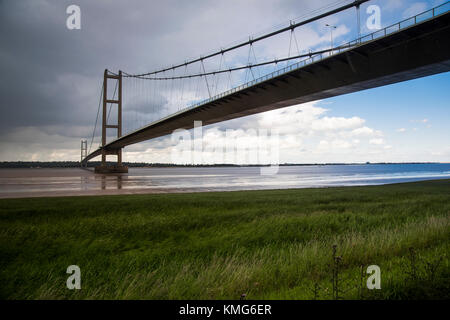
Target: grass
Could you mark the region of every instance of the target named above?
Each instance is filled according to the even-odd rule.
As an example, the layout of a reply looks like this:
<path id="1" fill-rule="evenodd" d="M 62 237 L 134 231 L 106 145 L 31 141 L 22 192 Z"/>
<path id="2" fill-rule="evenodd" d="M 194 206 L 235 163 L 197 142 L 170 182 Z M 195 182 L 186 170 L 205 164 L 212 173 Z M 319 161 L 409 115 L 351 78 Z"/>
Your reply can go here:
<path id="1" fill-rule="evenodd" d="M 449 299 L 450 285 L 449 251 L 450 245 L 450 180 L 431 181 L 381 186 L 286 190 L 176 194 L 16 199 L 0 200 L 0 299 L 239 299 L 244 292 L 247 299 L 423 299 Z M 381 290 L 367 290 L 365 268 L 373 263 L 381 268 Z M 66 289 L 67 267 L 75 264 L 81 268 L 81 290 Z M 334 244 L 339 258 L 339 270 L 335 270 L 332 253 Z M 337 298 L 333 285 L 336 276 L 340 279 Z"/>

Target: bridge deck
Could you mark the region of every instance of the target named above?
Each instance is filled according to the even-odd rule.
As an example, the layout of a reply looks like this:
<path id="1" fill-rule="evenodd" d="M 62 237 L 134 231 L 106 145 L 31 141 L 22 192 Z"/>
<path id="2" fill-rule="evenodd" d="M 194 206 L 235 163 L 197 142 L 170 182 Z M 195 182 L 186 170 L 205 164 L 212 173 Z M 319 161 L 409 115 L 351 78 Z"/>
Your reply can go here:
<path id="1" fill-rule="evenodd" d="M 105 148 L 109 153 L 129 145 L 170 134 L 176 129 L 192 129 L 195 121 L 202 121 L 206 125 L 289 106 L 359 91 L 449 71 L 450 67 L 450 15 L 448 11 L 439 15 L 433 11 L 432 18 L 419 22 L 416 16 L 410 25 L 407 20 L 400 22 L 396 30 L 395 25 L 378 31 L 353 42 L 354 46 L 326 57 L 314 57 L 309 61 L 293 65 L 257 80 L 253 81 L 194 106 L 157 121 L 108 143 Z M 83 161 L 87 161 L 101 154 L 101 149 L 97 149 Z"/>

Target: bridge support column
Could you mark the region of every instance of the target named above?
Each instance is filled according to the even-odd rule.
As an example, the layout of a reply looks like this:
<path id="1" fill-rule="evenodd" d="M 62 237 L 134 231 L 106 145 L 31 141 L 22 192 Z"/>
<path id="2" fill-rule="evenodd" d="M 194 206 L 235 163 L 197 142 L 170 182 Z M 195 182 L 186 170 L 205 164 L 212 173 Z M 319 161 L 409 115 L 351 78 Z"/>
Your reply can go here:
<path id="1" fill-rule="evenodd" d="M 104 71 L 103 92 L 103 101 L 102 124 L 102 158 L 101 165 L 95 168 L 95 173 L 127 173 L 129 168 L 122 164 L 122 149 L 114 150 L 107 150 L 105 149 L 107 133 L 107 129 L 117 129 L 117 138 L 122 137 L 122 73 L 120 70 L 118 75 L 111 74 L 106 70 Z M 117 100 L 114 100 L 114 96 L 110 99 L 108 99 L 108 79 L 117 80 Z M 110 103 L 111 108 L 116 107 L 117 109 L 117 124 L 108 124 L 108 114 L 107 107 Z M 106 159 L 107 155 L 117 155 L 117 164 L 111 165 L 107 164 Z"/>
<path id="2" fill-rule="evenodd" d="M 84 167 L 88 164 L 86 163 L 83 164 L 84 157 L 85 159 L 87 156 L 87 140 L 81 140 L 81 162 L 80 160 L 81 167 Z"/>

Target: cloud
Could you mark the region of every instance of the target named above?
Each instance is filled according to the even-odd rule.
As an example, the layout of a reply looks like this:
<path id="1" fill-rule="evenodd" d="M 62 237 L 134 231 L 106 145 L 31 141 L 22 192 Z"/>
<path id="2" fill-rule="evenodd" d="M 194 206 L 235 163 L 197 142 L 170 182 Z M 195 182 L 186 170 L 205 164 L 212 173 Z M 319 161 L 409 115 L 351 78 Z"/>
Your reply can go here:
<path id="1" fill-rule="evenodd" d="M 319 152 L 328 152 L 331 150 L 339 150 L 352 148 L 354 146 L 349 141 L 341 140 L 335 140 L 329 141 L 325 140 L 321 140 L 318 145 L 316 150 L 314 151 Z"/>
<path id="2" fill-rule="evenodd" d="M 427 9 L 427 3 L 423 2 L 418 2 L 414 3 L 407 9 L 403 12 L 402 17 L 404 18 L 408 18 L 416 15 L 423 12 Z"/>
<path id="3" fill-rule="evenodd" d="M 442 147 L 441 149 L 436 151 L 432 151 L 431 153 L 433 156 L 446 157 L 450 157 L 450 146 L 445 146 L 447 147 Z"/>
<path id="4" fill-rule="evenodd" d="M 354 116 L 350 117 L 332 116 L 331 111 L 320 106 L 320 101 L 284 108 L 208 126 L 202 128 L 204 138 L 194 140 L 193 131 L 189 131 L 193 143 L 203 144 L 204 152 L 194 152 L 187 158 L 172 159 L 172 154 L 176 143 L 168 136 L 129 146 L 125 150 L 124 161 L 133 161 L 192 163 L 196 158 L 205 163 L 256 163 L 268 158 L 276 151 L 280 163 L 319 162 L 351 162 L 359 160 L 366 161 L 368 154 L 381 154 L 377 147 L 384 143 L 382 132 L 366 126 L 364 119 Z M 65 153 L 68 159 L 79 160 L 79 149 L 68 149 L 68 145 L 79 146 L 80 136 L 85 129 L 73 127 L 70 135 L 60 135 L 58 127 L 46 126 L 44 127 L 20 127 L 2 138 L 0 144 L 10 152 L 2 154 L 0 160 L 14 160 L 9 154 L 19 154 L 23 160 L 62 160 Z M 226 150 L 231 145 L 236 152 L 232 154 Z M 98 140 L 94 140 L 93 148 L 97 148 Z M 260 158 L 253 156 L 259 151 Z"/>
<path id="5" fill-rule="evenodd" d="M 264 113 L 258 118 L 257 123 L 258 127 L 265 128 L 278 128 L 281 134 L 286 133 L 298 132 L 298 131 L 306 133 L 319 132 L 329 133 L 331 132 L 352 130 L 360 128 L 364 124 L 364 120 L 355 116 L 350 118 L 338 117 L 330 117 L 325 115 L 329 110 L 316 106 L 317 103 L 306 103 L 306 104 L 289 107 Z M 248 128 L 249 123 L 243 125 Z"/>
<path id="6" fill-rule="evenodd" d="M 0 48 L 0 95 L 2 99 L 0 106 L 1 117 L 0 122 L 0 136 L 12 138 L 11 134 L 21 128 L 36 128 L 40 131 L 67 137 L 67 147 L 71 142 L 72 133 L 78 138 L 90 136 L 96 115 L 104 69 L 143 72 L 172 64 L 230 44 L 240 37 L 245 39 L 257 31 L 295 17 L 295 13 L 306 12 L 328 4 L 326 0 L 304 3 L 292 0 L 274 2 L 269 0 L 229 1 L 214 2 L 198 0 L 192 2 L 171 0 L 163 1 L 136 0 L 131 4 L 121 1 L 108 1 L 107 5 L 102 1 L 81 0 L 77 2 L 81 9 L 81 30 L 67 30 L 66 25 L 66 1 L 34 0 L 18 1 L 0 1 L 0 37 L 2 41 Z M 182 107 L 175 98 L 179 91 L 171 90 L 174 95 L 171 100 L 168 94 L 170 87 L 160 87 L 155 88 L 162 97 L 153 96 L 160 105 L 152 107 L 156 103 L 150 99 L 128 104 L 124 111 L 124 127 L 134 129 L 133 118 L 150 121 L 158 116 L 163 116 Z M 325 34 L 298 30 L 298 36 L 305 40 L 302 44 L 304 50 L 306 45 L 320 45 L 326 42 Z M 277 46 L 267 45 L 264 52 L 258 53 L 259 58 L 276 54 L 287 55 L 287 50 L 279 51 Z M 195 85 L 191 88 L 184 88 L 184 96 L 189 103 L 197 99 Z M 234 57 L 226 57 L 228 65 L 241 56 L 247 58 L 248 48 Z M 346 28 L 341 22 L 335 36 L 346 34 Z M 144 89 L 131 81 L 124 81 L 134 86 L 136 91 Z M 125 100 L 131 98 L 129 89 L 124 95 Z M 211 66 L 217 67 L 220 61 L 211 61 Z M 8 155 L 2 154 L 2 158 L 15 156 L 8 151 Z M 19 143 L 31 143 L 28 139 Z M 283 40 L 286 47 L 290 42 Z"/>
<path id="7" fill-rule="evenodd" d="M 105 68 L 140 73 L 171 65 L 233 43 L 237 40 L 247 40 L 249 35 L 295 18 L 299 15 L 330 4 L 330 0 L 304 1 L 289 0 L 207 1 L 203 0 L 185 1 L 174 0 L 156 1 L 135 0 L 131 3 L 122 1 L 78 1 L 82 14 L 82 30 L 68 31 L 65 22 L 67 1 L 24 0 L 20 1 L 0 1 L 0 70 L 0 95 L 2 99 L 0 106 L 0 160 L 78 160 L 80 140 L 91 137 L 99 100 L 103 72 Z M 280 135 L 280 161 L 293 162 L 323 162 L 367 160 L 369 153 L 386 157 L 384 139 L 389 140 L 379 129 L 371 125 L 360 115 L 343 116 L 314 102 L 204 127 L 205 145 L 226 144 L 231 139 L 239 139 L 242 147 L 256 143 L 253 133 L 262 130 L 277 130 Z M 181 88 L 166 82 L 154 86 L 150 80 L 144 84 L 128 79 L 124 82 L 124 128 L 130 131 L 206 97 L 207 91 L 204 79 L 188 82 Z M 313 49 L 328 48 L 330 44 L 330 30 L 324 27 L 325 22 L 339 27 L 332 33 L 336 45 L 353 37 L 354 15 L 350 11 L 295 30 L 295 40 L 287 33 L 273 40 L 255 44 L 255 62 Z M 151 141 L 127 147 L 123 158 L 129 161 L 170 162 L 171 137 L 162 137 Z M 220 61 L 220 57 L 205 63 L 205 69 L 211 70 L 220 66 L 246 65 L 249 54 L 247 47 Z M 208 80 L 212 92 L 221 92 L 246 77 L 245 72 L 232 75 L 229 83 L 228 75 Z M 254 70 L 256 75 L 271 72 L 281 66 L 280 65 Z M 423 3 L 418 1 L 408 9 L 412 12 L 422 9 Z M 398 9 L 400 1 L 385 1 Z M 98 125 L 93 147 L 98 146 Z M 196 72 L 200 70 L 198 65 L 186 71 Z M 384 141 L 380 145 L 373 141 Z M 427 123 L 427 118 L 419 123 Z"/>
<path id="8" fill-rule="evenodd" d="M 381 145 L 385 143 L 383 139 L 379 138 L 374 138 L 376 139 L 372 139 L 368 142 L 371 144 L 376 145 Z"/>
<path id="9" fill-rule="evenodd" d="M 416 120 L 410 120 L 411 123 L 422 123 L 424 124 L 429 123 L 429 119 L 425 118 L 424 119 Z"/>
<path id="10" fill-rule="evenodd" d="M 187 163 L 228 163 L 230 159 L 239 159 L 238 163 L 256 163 L 255 157 L 251 157 L 253 152 L 261 152 L 269 153 L 275 151 L 279 152 L 279 162 L 297 163 L 302 162 L 341 162 L 367 161 L 367 154 L 383 155 L 383 150 L 387 150 L 390 146 L 380 149 L 380 145 L 384 144 L 383 135 L 381 131 L 365 126 L 365 120 L 358 117 L 338 117 L 329 115 L 331 110 L 320 107 L 320 101 L 303 104 L 267 112 L 239 119 L 227 121 L 220 124 L 203 127 L 203 139 L 195 139 L 191 129 L 190 133 L 191 141 L 189 146 L 203 145 L 204 152 L 196 151 L 180 156 L 175 159 L 171 158 L 174 145 L 169 137 L 147 142 L 147 150 L 134 153 L 127 151 L 125 156 L 127 160 L 137 161 L 146 158 L 156 162 L 164 159 L 168 162 Z M 274 134 L 278 135 L 275 142 Z"/>
<path id="11" fill-rule="evenodd" d="M 348 134 L 351 136 L 359 136 L 368 137 L 377 136 L 381 136 L 383 135 L 381 131 L 377 130 L 375 130 L 366 126 L 362 126 L 353 130 Z"/>
<path id="12" fill-rule="evenodd" d="M 404 128 L 400 128 L 395 131 L 402 133 L 407 131 L 406 130 L 405 128 Z"/>

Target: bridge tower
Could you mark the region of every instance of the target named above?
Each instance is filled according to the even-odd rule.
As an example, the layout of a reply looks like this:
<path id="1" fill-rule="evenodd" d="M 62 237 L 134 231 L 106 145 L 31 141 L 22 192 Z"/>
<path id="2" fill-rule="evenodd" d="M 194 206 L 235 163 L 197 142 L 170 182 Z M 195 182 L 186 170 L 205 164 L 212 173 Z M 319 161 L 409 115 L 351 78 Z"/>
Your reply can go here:
<path id="1" fill-rule="evenodd" d="M 80 162 L 82 167 L 88 164 L 84 163 L 86 164 L 83 164 L 83 160 L 87 157 L 87 151 L 88 153 L 87 146 L 87 140 L 81 140 L 81 160 Z"/>
<path id="2" fill-rule="evenodd" d="M 102 124 L 102 156 L 101 165 L 95 168 L 95 173 L 127 173 L 129 168 L 122 164 L 122 149 L 114 150 L 109 150 L 105 149 L 107 133 L 107 129 L 117 129 L 117 138 L 122 137 L 122 71 L 119 71 L 119 75 L 109 73 L 106 68 L 104 72 L 103 89 L 103 101 Z M 108 100 L 108 80 L 117 81 L 117 90 L 118 88 L 117 100 L 114 100 L 114 97 Z M 107 107 L 111 103 L 111 107 L 117 109 L 117 123 L 113 124 L 108 124 L 108 116 Z M 117 164 L 113 165 L 108 165 L 106 161 L 106 155 L 117 155 Z"/>

